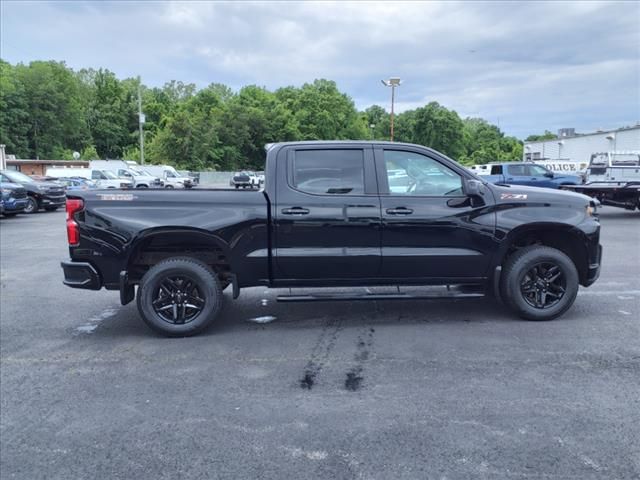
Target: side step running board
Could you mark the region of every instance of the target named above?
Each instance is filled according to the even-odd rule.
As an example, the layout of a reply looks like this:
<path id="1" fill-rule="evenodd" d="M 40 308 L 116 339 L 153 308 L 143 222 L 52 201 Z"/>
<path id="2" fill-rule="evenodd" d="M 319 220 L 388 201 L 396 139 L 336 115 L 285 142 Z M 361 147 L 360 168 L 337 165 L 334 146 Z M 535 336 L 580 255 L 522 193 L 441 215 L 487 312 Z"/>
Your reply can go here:
<path id="1" fill-rule="evenodd" d="M 462 292 L 448 291 L 443 293 L 423 294 L 399 293 L 370 293 L 358 294 L 348 293 L 344 294 L 336 293 L 326 293 L 304 294 L 296 295 L 292 294 L 288 295 L 281 295 L 277 297 L 277 302 L 292 302 L 337 301 L 354 301 L 377 300 L 423 300 L 427 299 L 431 300 L 461 298 L 480 298 L 486 295 L 482 292 Z"/>

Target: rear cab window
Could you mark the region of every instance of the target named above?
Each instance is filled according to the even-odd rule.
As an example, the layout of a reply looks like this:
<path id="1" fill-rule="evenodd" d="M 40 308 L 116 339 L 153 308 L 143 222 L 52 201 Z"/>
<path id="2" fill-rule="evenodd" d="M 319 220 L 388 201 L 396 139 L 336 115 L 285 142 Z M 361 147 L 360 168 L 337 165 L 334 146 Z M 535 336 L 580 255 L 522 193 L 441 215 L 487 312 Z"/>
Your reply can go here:
<path id="1" fill-rule="evenodd" d="M 292 173 L 290 177 L 290 183 L 293 188 L 302 192 L 320 195 L 363 195 L 365 191 L 365 174 L 364 151 L 360 149 L 312 149 L 308 150 L 296 150 L 292 162 Z"/>

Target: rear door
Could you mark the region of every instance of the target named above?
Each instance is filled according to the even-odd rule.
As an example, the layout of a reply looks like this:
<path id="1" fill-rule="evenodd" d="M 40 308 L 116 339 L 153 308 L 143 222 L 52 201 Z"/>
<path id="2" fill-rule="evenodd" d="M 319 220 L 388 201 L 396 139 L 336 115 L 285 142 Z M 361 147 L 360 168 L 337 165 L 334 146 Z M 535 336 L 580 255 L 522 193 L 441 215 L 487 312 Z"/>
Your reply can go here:
<path id="1" fill-rule="evenodd" d="M 407 146 L 375 148 L 376 162 L 381 193 L 382 237 L 382 258 L 381 277 L 391 279 L 422 279 L 428 282 L 438 279 L 466 279 L 486 277 L 492 251 L 496 215 L 486 206 L 493 201 L 488 194 L 485 201 L 468 197 L 463 193 L 463 177 L 460 171 L 448 166 L 435 155 L 431 156 Z M 397 179 L 399 169 L 405 172 L 405 181 L 401 184 Z"/>
<path id="2" fill-rule="evenodd" d="M 373 155 L 371 146 L 351 146 L 339 145 L 334 148 L 329 146 L 309 146 L 291 147 L 280 152 L 278 160 L 277 194 L 275 214 L 275 257 L 279 279 L 319 280 L 334 279 L 356 279 L 373 278 L 378 274 L 380 266 L 380 208 Z"/>
<path id="3" fill-rule="evenodd" d="M 527 166 L 523 164 L 515 164 L 511 165 L 504 165 L 504 171 L 505 183 L 515 185 L 532 185 L 533 183 L 528 173 Z"/>

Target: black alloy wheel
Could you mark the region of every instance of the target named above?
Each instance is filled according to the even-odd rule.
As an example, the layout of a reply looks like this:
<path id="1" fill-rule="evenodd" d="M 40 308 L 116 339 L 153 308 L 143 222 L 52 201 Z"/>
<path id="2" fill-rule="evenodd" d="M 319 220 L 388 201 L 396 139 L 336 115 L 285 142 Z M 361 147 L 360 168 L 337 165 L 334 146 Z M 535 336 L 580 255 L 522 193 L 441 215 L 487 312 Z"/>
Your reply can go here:
<path id="1" fill-rule="evenodd" d="M 506 305 L 521 317 L 530 320 L 541 321 L 554 319 L 566 312 L 574 304 L 579 288 L 579 275 L 578 270 L 572 259 L 566 253 L 555 248 L 543 245 L 532 245 L 518 249 L 508 257 L 503 265 L 502 274 L 500 280 L 501 297 Z"/>
<path id="2" fill-rule="evenodd" d="M 212 267 L 195 258 L 189 257 L 171 257 L 160 262 L 150 268 L 140 281 L 137 294 L 137 302 L 139 313 L 146 324 L 155 331 L 166 336 L 181 337 L 194 335 L 206 329 L 216 320 L 221 309 L 223 298 L 220 281 Z"/>
<path id="3" fill-rule="evenodd" d="M 520 290 L 525 301 L 534 308 L 541 309 L 547 309 L 553 307 L 561 301 L 566 291 L 566 278 L 560 266 L 554 263 L 548 262 L 542 262 L 530 268 L 525 274 L 520 285 Z"/>
<path id="4" fill-rule="evenodd" d="M 164 278 L 160 283 L 154 295 L 153 308 L 156 314 L 165 321 L 175 325 L 188 323 L 196 319 L 204 309 L 206 302 L 193 279 L 183 275 L 172 275 Z"/>

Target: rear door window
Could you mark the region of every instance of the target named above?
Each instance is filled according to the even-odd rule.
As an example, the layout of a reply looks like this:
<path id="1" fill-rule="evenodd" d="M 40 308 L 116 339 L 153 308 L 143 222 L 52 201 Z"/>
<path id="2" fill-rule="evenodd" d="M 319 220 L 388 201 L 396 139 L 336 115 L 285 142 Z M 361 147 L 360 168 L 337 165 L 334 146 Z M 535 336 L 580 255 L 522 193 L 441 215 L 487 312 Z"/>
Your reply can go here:
<path id="1" fill-rule="evenodd" d="M 360 149 L 347 149 L 341 150 L 337 149 L 319 150 L 296 150 L 293 160 L 292 186 L 298 190 L 308 193 L 324 195 L 363 195 L 365 190 L 364 169 L 364 152 Z"/>
<path id="2" fill-rule="evenodd" d="M 525 165 L 509 165 L 507 166 L 509 174 L 509 175 L 516 176 L 525 176 L 526 174 L 526 169 Z"/>

